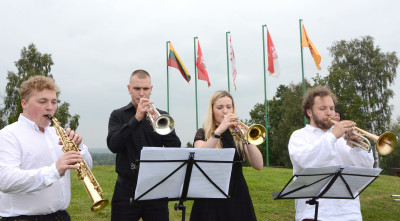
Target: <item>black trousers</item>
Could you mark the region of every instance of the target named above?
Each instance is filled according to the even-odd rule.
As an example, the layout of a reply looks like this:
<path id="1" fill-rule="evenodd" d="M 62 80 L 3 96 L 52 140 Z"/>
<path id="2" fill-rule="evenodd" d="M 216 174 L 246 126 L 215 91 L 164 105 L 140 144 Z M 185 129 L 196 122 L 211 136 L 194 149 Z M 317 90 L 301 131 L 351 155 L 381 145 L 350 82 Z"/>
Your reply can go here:
<path id="1" fill-rule="evenodd" d="M 1 219 L 0 220 L 3 221 L 70 221 L 71 219 L 68 213 L 64 210 L 62 211 L 57 211 L 57 212 L 45 215 L 32 215 L 30 216 L 24 215 L 13 217 L 4 217 Z"/>
<path id="2" fill-rule="evenodd" d="M 111 221 L 135 221 L 141 218 L 145 221 L 169 221 L 168 201 L 159 202 L 131 203 L 133 199 L 134 182 L 123 178 L 119 176 L 115 185 L 114 195 L 113 195 L 111 211 Z"/>
<path id="3" fill-rule="evenodd" d="M 112 204 L 111 219 L 113 221 L 135 221 L 141 218 L 145 221 L 168 221 L 169 219 L 168 202 L 159 202 L 155 203 L 135 204 L 127 204 L 123 205 L 119 204 Z"/>

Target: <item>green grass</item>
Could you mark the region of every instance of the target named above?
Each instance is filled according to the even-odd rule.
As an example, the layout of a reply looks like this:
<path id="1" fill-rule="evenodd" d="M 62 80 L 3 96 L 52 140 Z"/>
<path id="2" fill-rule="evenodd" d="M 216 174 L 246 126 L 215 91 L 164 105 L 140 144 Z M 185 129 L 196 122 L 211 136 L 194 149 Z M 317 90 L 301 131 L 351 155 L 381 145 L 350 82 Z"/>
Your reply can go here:
<path id="1" fill-rule="evenodd" d="M 244 172 L 249 188 L 256 214 L 258 220 L 294 220 L 295 213 L 294 208 L 294 200 L 272 200 L 272 192 L 279 192 L 292 176 L 292 169 L 265 168 L 260 171 L 245 167 Z M 378 179 L 373 182 L 361 195 L 362 214 L 365 221 L 372 220 L 399 220 L 400 212 L 400 202 L 394 202 L 390 196 L 392 194 L 400 194 L 400 177 L 393 176 L 381 175 Z M 85 191 L 81 182 L 75 178 L 76 172 L 72 172 L 72 199 L 68 211 L 73 221 L 88 220 L 98 221 L 105 220 L 110 220 L 111 214 L 111 206 L 109 205 L 101 211 L 95 213 L 90 211 L 92 203 Z M 92 171 L 104 192 L 104 197 L 111 201 L 115 182 L 117 176 L 113 166 L 95 166 Z M 174 211 L 174 205 L 177 201 L 169 202 L 170 218 L 171 221 L 177 221 L 181 220 L 181 211 Z M 186 220 L 189 220 L 192 205 L 192 201 L 186 201 Z"/>

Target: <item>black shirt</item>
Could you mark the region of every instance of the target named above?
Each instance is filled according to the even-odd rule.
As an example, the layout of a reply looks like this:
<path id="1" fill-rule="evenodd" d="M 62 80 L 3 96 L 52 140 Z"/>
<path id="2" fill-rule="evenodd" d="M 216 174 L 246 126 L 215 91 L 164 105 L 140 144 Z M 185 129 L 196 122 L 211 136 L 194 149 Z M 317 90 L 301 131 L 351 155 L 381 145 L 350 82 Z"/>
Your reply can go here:
<path id="1" fill-rule="evenodd" d="M 111 152 L 116 153 L 116 171 L 118 175 L 126 179 L 134 180 L 136 175 L 133 169 L 133 166 L 136 161 L 140 159 L 140 153 L 143 147 L 180 147 L 181 143 L 175 132 L 175 130 L 166 135 L 160 135 L 155 132 L 149 121 L 145 118 L 140 122 L 134 117 L 136 113 L 136 109 L 131 102 L 127 106 L 114 110 L 110 116 L 108 129 L 107 144 Z M 167 114 L 167 112 L 156 109 L 162 114 Z"/>

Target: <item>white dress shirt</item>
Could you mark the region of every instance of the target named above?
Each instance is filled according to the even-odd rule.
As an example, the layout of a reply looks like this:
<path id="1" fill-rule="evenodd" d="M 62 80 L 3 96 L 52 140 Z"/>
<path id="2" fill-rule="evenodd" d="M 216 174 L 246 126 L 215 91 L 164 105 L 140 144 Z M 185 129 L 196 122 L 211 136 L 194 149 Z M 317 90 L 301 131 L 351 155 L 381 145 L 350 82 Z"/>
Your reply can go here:
<path id="1" fill-rule="evenodd" d="M 56 168 L 55 164 L 59 157 L 63 155 L 62 146 L 58 144 L 59 138 L 54 128 L 48 126 L 44 128 L 44 132 L 41 132 L 36 124 L 25 117 L 21 114 L 17 122 L 7 126 L 0 131 L 0 216 L 5 217 L 9 217 L 23 215 L 43 215 L 66 209 L 70 202 L 71 197 L 70 182 L 70 171 L 68 170 L 62 178 Z M 87 147 L 82 144 L 79 147 L 84 158 L 89 167 L 92 167 L 92 160 Z"/>
<path id="2" fill-rule="evenodd" d="M 293 174 L 300 174 L 305 168 L 312 167 L 321 167 L 339 165 L 372 168 L 374 161 L 372 153 L 363 150 L 358 147 L 352 148 L 346 144 L 346 141 L 342 138 L 337 139 L 331 132 L 332 128 L 325 132 L 310 125 L 306 125 L 304 128 L 294 131 L 290 138 L 288 147 L 291 161 L 293 165 Z M 359 197 L 355 199 L 318 199 L 319 204 L 318 215 L 318 220 L 362 220 Z M 315 206 L 306 204 L 307 199 L 295 199 L 296 216 L 296 220 L 309 219 L 314 219 Z"/>

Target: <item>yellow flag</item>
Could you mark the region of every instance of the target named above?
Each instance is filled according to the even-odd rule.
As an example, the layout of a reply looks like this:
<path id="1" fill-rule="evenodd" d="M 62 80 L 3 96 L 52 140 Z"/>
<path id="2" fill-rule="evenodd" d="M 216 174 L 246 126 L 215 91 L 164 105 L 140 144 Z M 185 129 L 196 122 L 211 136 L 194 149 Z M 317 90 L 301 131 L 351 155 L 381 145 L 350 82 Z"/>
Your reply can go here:
<path id="1" fill-rule="evenodd" d="M 306 31 L 304 27 L 304 25 L 302 25 L 302 47 L 308 47 L 310 50 L 311 54 L 314 59 L 315 62 L 318 69 L 318 70 L 322 70 L 321 69 L 320 65 L 321 57 L 318 51 L 314 45 L 309 38 Z"/>

